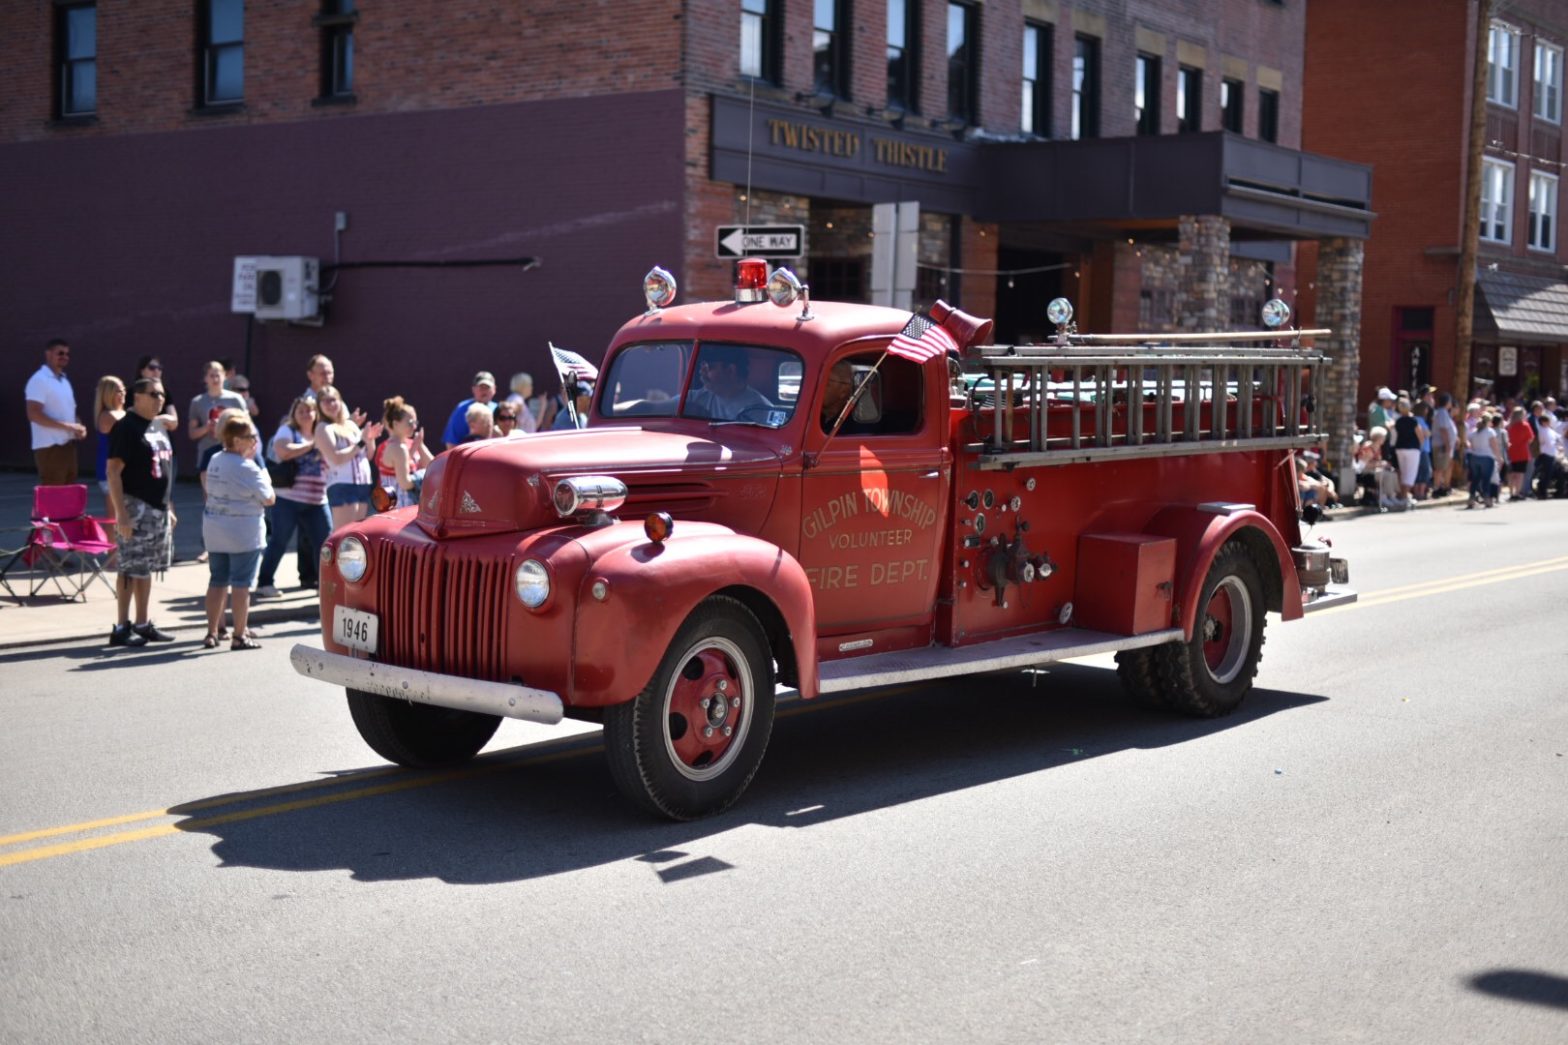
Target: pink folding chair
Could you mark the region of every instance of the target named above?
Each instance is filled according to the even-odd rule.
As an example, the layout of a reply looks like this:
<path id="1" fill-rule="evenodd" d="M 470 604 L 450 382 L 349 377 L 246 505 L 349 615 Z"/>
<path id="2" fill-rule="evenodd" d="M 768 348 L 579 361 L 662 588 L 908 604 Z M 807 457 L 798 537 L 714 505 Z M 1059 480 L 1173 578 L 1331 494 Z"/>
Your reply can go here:
<path id="1" fill-rule="evenodd" d="M 113 522 L 87 515 L 87 486 L 80 484 L 60 486 L 35 486 L 31 528 L 26 544 L 12 555 L 0 572 L 0 581 L 19 560 L 31 569 L 29 597 L 35 597 L 51 580 L 63 598 L 85 598 L 87 589 L 95 577 L 113 593 L 115 588 L 102 571 L 116 544 L 104 526 Z"/>

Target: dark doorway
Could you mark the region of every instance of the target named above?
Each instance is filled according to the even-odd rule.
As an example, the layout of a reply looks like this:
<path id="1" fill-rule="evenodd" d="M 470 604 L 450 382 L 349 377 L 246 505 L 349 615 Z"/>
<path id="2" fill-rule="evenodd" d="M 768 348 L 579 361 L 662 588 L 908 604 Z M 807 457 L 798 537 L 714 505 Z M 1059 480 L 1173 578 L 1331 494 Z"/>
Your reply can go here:
<path id="1" fill-rule="evenodd" d="M 1054 335 L 1055 330 L 1046 317 L 1046 307 L 1052 299 L 1062 294 L 1062 272 L 1067 266 L 1061 253 L 1003 247 L 998 252 L 998 269 L 1002 271 L 996 278 L 995 342 L 999 344 L 1041 343 Z"/>
<path id="2" fill-rule="evenodd" d="M 1400 307 L 1395 310 L 1396 330 L 1390 381 L 1394 388 L 1408 390 L 1412 396 L 1418 395 L 1420 387 L 1431 382 L 1434 321 L 1434 309 L 1427 307 Z"/>

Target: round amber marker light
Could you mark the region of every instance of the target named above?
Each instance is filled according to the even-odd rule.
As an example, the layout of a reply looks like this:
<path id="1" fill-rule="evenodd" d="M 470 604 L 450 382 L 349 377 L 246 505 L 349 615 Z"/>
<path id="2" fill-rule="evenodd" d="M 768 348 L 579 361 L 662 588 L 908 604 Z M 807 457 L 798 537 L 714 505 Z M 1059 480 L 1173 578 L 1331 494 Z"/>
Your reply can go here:
<path id="1" fill-rule="evenodd" d="M 673 520 L 669 513 L 663 512 L 657 512 L 649 515 L 645 520 L 644 527 L 645 533 L 651 542 L 662 543 L 670 537 L 673 531 Z"/>

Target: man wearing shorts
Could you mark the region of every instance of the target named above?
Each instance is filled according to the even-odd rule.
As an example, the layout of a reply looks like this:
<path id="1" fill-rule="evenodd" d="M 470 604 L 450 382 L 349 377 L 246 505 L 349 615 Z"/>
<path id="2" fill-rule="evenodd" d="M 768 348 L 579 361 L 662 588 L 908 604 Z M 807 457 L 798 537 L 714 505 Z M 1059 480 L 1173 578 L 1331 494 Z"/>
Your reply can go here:
<path id="1" fill-rule="evenodd" d="M 170 496 L 173 482 L 173 452 L 165 428 L 153 422 L 164 405 L 165 397 L 161 379 L 143 377 L 132 384 L 130 409 L 110 432 L 107 470 L 110 504 L 116 519 L 115 530 L 119 547 L 117 587 L 117 622 L 109 637 L 110 646 L 140 646 L 150 642 L 172 642 L 174 637 L 158 629 L 148 618 L 152 572 L 165 569 L 169 561 L 173 526 L 176 521 Z M 132 598 L 135 602 L 136 624 L 129 621 Z"/>

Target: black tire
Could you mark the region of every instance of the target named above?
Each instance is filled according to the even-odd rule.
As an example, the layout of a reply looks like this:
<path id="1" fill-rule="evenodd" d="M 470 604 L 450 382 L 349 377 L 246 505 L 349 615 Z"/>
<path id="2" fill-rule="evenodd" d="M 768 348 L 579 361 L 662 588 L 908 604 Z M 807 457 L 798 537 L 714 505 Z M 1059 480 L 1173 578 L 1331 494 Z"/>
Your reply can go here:
<path id="1" fill-rule="evenodd" d="M 1115 655 L 1118 675 L 1126 695 L 1138 706 L 1154 710 L 1171 710 L 1171 705 L 1165 697 L 1160 672 L 1160 660 L 1166 654 L 1162 647 L 1146 647 L 1137 649 L 1120 651 Z"/>
<path id="2" fill-rule="evenodd" d="M 1233 541 L 1224 546 L 1214 560 L 1199 595 L 1199 613 L 1191 640 L 1117 653 L 1118 673 L 1128 697 L 1143 707 L 1205 717 L 1217 717 L 1233 712 L 1250 692 L 1262 654 L 1266 609 L 1257 565 L 1241 544 Z"/>
<path id="3" fill-rule="evenodd" d="M 746 789 L 762 760 L 774 720 L 774 675 L 772 658 L 762 626 L 743 603 L 715 595 L 700 603 L 679 629 L 648 686 L 634 700 L 606 709 L 604 741 L 611 776 L 626 798 L 649 812 L 679 821 L 714 815 L 731 805 Z"/>
<path id="4" fill-rule="evenodd" d="M 417 769 L 440 769 L 460 764 L 472 758 L 493 737 L 501 717 L 409 702 L 349 689 L 347 696 L 352 719 L 363 739 L 376 753 L 396 764 Z"/>

